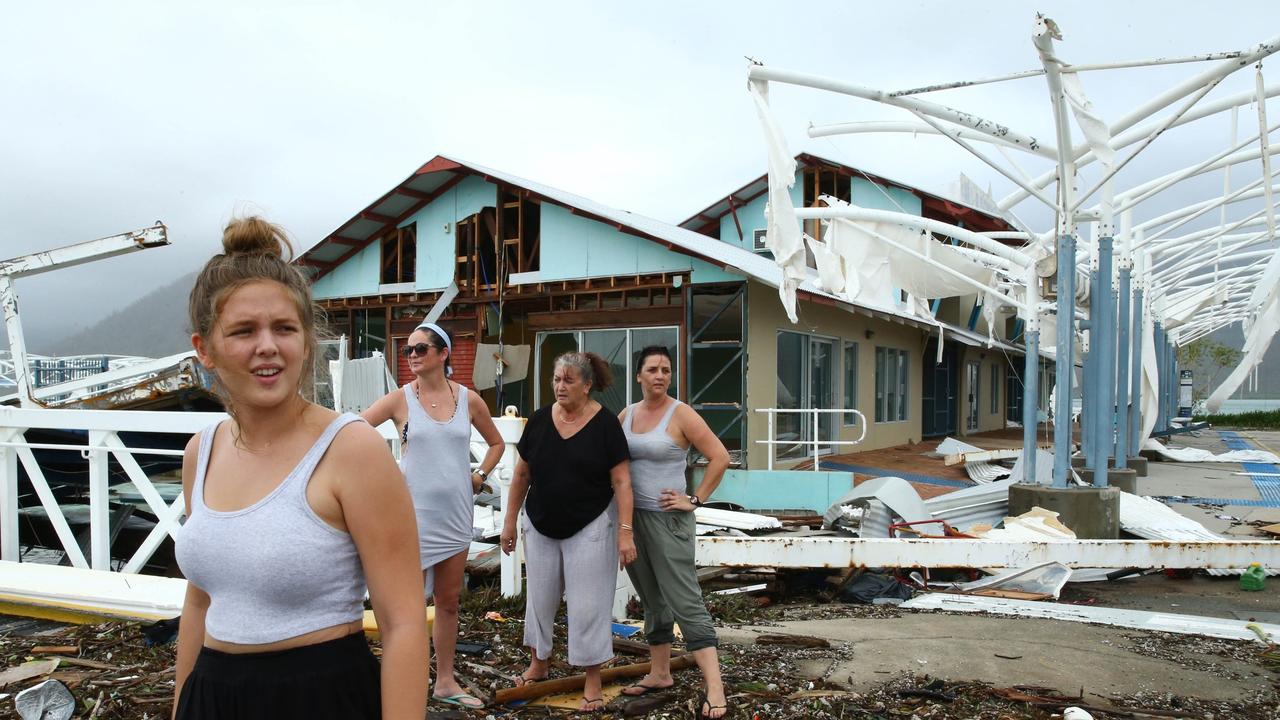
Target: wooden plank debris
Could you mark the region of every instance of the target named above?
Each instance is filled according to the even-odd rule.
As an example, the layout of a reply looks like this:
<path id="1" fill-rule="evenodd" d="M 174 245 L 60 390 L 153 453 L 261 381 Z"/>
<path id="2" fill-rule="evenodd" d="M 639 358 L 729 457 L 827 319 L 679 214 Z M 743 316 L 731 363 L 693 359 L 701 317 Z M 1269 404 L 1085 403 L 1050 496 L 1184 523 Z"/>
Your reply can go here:
<path id="1" fill-rule="evenodd" d="M 547 695 L 575 691 L 585 686 L 585 674 L 578 674 L 562 678 L 533 682 L 512 688 L 505 688 L 497 691 L 494 701 L 505 704 L 521 700 L 530 700 Z M 610 683 L 620 679 L 643 676 L 649 672 L 651 663 L 645 662 L 608 668 L 601 671 L 602 683 Z M 675 671 L 691 667 L 695 664 L 692 653 L 687 653 L 671 659 L 671 670 Z"/>

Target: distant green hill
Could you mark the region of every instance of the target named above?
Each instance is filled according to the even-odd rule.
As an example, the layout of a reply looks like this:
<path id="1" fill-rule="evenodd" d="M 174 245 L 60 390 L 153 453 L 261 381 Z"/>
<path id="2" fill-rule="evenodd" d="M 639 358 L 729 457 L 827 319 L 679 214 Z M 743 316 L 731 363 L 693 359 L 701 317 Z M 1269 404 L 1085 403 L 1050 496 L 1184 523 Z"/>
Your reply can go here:
<path id="1" fill-rule="evenodd" d="M 196 273 L 190 273 L 162 286 L 90 327 L 82 329 L 49 345 L 45 354 L 56 355 L 107 354 L 161 357 L 191 349 L 187 317 L 187 299 Z"/>

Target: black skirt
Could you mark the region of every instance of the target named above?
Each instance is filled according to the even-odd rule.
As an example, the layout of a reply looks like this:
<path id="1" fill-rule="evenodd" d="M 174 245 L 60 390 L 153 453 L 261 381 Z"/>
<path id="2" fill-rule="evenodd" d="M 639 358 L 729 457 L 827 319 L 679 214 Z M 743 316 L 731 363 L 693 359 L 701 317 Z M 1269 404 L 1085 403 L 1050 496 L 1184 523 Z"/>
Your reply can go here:
<path id="1" fill-rule="evenodd" d="M 370 650 L 362 632 L 339 639 L 276 652 L 237 654 L 202 648 L 192 671 L 185 681 L 179 698 L 176 720 L 265 720 L 269 719 L 348 720 L 378 720 L 381 715 L 379 663 Z"/>

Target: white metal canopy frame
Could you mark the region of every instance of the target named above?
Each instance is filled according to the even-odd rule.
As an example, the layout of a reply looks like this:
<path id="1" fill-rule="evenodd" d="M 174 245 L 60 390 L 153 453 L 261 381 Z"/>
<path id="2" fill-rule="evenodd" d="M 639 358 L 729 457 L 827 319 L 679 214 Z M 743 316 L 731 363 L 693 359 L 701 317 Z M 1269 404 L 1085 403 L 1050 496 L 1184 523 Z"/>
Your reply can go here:
<path id="1" fill-rule="evenodd" d="M 747 82 L 763 127 L 769 160 L 766 244 L 782 267 L 781 300 L 794 322 L 795 289 L 806 282 L 851 302 L 875 301 L 867 290 L 906 289 L 913 311 L 931 317 L 926 300 L 982 292 L 984 309 L 1004 304 L 1025 321 L 1026 364 L 1023 410 L 1027 477 L 1034 477 L 1037 367 L 1042 327 L 1053 334 L 1045 343 L 1057 362 L 1056 408 L 1070 408 L 1077 352 L 1083 352 L 1083 445 L 1096 485 L 1106 486 L 1109 457 L 1121 469 L 1153 432 L 1168 430 L 1177 414 L 1176 347 L 1238 321 L 1245 331 L 1244 360 L 1208 400 L 1212 411 L 1241 384 L 1260 361 L 1280 326 L 1280 257 L 1277 247 L 1271 136 L 1280 123 L 1268 121 L 1266 103 L 1280 88 L 1265 82 L 1262 61 L 1280 48 L 1280 35 L 1242 50 L 1175 57 L 1074 65 L 1066 62 L 1053 45 L 1063 35 L 1052 20 L 1037 14 L 1031 38 L 1040 67 L 996 77 L 930 85 L 898 91 L 879 90 L 840 79 L 751 64 Z M 1017 231 L 981 233 L 907 213 L 875 210 L 821 196 L 817 207 L 791 207 L 796 166 L 768 101 L 770 83 L 809 87 L 898 108 L 912 117 L 901 121 L 852 122 L 808 127 L 810 138 L 867 133 L 912 133 L 927 138 L 946 138 L 986 164 L 1014 187 L 1004 198 L 983 203 Z M 1052 121 L 1053 138 L 1040 138 L 998 118 L 1000 110 L 962 109 L 923 97 L 974 85 L 1015 81 L 1042 78 L 1048 87 L 1047 118 Z M 1113 71 L 1186 64 L 1187 76 L 1116 118 L 1105 119 L 1084 92 L 1084 77 L 1107 79 Z M 1165 131 L 1195 123 L 1199 132 L 1229 123 L 1228 142 L 1171 172 L 1153 173 L 1132 160 L 1152 147 L 1179 159 L 1203 143 L 1172 144 Z M 1054 486 L 1067 485 L 1071 445 L 1069 423 L 1055 424 Z M 1054 228 L 1033 229 L 1015 211 L 1028 199 L 1053 212 Z M 1251 69 L 1254 78 L 1237 78 L 1247 89 L 1210 97 L 1230 75 Z M 822 239 L 805 236 L 800 220 L 821 220 Z M 1222 175 L 1221 193 L 1205 193 L 1205 174 Z M 1053 164 L 1036 176 L 1019 163 Z M 814 252 L 816 274 L 806 267 L 805 244 Z M 1042 286 L 1056 290 L 1054 303 L 1041 302 Z M 876 285 L 872 273 L 893 279 Z M 972 266 L 958 266 L 956 251 Z"/>

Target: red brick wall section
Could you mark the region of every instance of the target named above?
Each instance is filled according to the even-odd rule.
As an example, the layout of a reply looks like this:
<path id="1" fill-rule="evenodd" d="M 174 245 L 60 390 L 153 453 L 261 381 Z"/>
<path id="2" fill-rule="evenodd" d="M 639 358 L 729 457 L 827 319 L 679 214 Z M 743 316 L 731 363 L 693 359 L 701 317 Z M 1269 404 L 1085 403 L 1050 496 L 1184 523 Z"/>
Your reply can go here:
<path id="1" fill-rule="evenodd" d="M 452 379 L 462 385 L 474 390 L 473 371 L 475 363 L 476 347 L 475 340 L 453 340 L 453 347 L 451 357 L 451 365 L 454 371 Z"/>
<path id="2" fill-rule="evenodd" d="M 402 386 L 413 380 L 413 375 L 409 368 L 408 359 L 399 351 L 407 342 L 407 337 L 394 338 L 393 342 L 396 361 L 396 376 L 398 384 Z"/>

